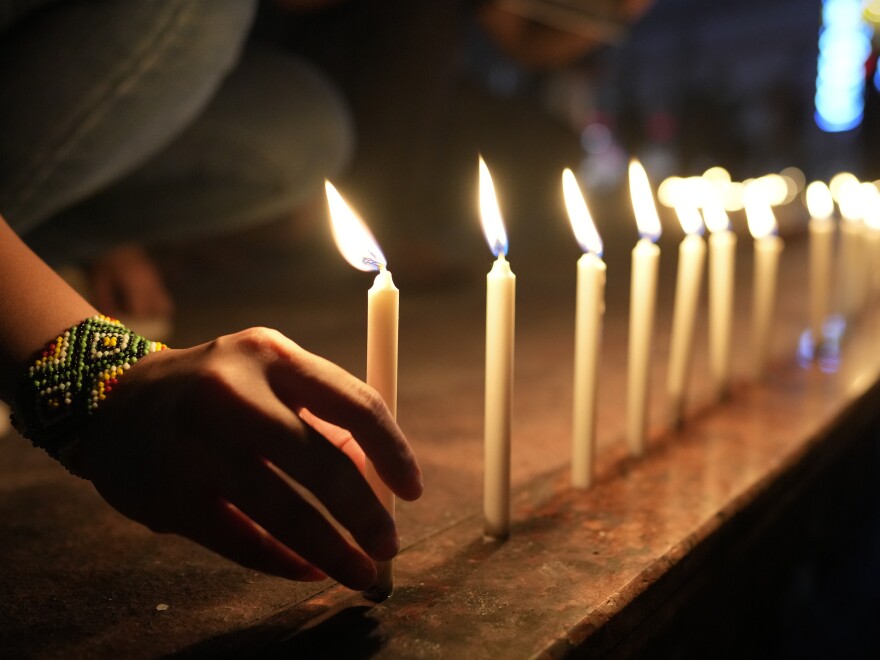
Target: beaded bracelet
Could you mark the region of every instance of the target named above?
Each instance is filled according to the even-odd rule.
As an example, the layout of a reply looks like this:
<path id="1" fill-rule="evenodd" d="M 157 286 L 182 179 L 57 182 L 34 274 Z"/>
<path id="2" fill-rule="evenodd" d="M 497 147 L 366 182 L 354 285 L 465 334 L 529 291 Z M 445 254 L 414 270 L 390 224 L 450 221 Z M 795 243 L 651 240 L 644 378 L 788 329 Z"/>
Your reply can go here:
<path id="1" fill-rule="evenodd" d="M 87 319 L 67 330 L 49 343 L 29 369 L 22 380 L 13 403 L 12 424 L 20 433 L 76 474 L 73 459 L 79 447 L 82 431 L 89 418 L 115 386 L 122 374 L 145 355 L 168 348 L 164 344 L 147 340 L 128 329 L 119 321 L 108 316 L 98 315 Z"/>

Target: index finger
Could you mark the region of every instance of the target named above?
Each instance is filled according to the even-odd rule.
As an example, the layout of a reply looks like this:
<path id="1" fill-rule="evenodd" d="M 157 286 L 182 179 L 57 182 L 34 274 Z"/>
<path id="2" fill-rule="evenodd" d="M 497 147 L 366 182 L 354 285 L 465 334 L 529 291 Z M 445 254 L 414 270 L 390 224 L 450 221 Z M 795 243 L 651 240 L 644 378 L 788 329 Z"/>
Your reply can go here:
<path id="1" fill-rule="evenodd" d="M 267 375 L 273 390 L 282 402 L 295 411 L 305 407 L 319 418 L 349 431 L 373 463 L 377 472 L 394 493 L 407 500 L 418 499 L 423 490 L 421 470 L 411 448 L 388 407 L 376 391 L 340 367 L 301 348 L 293 342 L 287 359 L 276 361 L 268 368 Z"/>

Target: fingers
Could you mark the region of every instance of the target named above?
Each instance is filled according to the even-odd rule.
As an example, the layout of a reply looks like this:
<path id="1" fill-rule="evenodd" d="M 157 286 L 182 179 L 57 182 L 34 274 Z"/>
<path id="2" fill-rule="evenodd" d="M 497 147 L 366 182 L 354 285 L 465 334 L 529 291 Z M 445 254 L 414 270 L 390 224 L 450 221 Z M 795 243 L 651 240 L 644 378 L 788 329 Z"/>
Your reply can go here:
<path id="1" fill-rule="evenodd" d="M 351 533 L 357 543 L 372 557 L 378 560 L 389 560 L 398 553 L 399 541 L 394 520 L 378 499 L 356 464 L 338 448 L 274 398 L 264 397 L 262 401 L 262 413 L 249 423 L 248 441 L 236 451 L 243 457 L 254 452 L 312 493 L 335 519 Z M 261 468 L 251 477 L 255 482 L 267 477 Z M 248 458 L 235 458 L 232 462 L 239 464 Z M 228 478 L 239 480 L 237 475 Z"/>
<path id="2" fill-rule="evenodd" d="M 358 468 L 345 454 L 308 426 L 299 422 L 300 429 L 296 432 L 304 435 L 300 451 L 292 451 L 291 429 L 279 428 L 274 432 L 262 433 L 259 441 L 263 454 L 270 462 L 311 492 L 338 522 L 348 530 L 360 546 L 374 559 L 385 560 L 393 558 L 399 550 L 399 540 L 394 520 L 378 499 Z"/>
<path id="3" fill-rule="evenodd" d="M 362 552 L 353 546 L 314 508 L 262 461 L 245 461 L 239 467 L 239 478 L 228 484 L 229 500 L 246 515 L 281 543 L 294 550 L 300 557 L 324 571 L 328 576 L 353 589 L 366 589 L 374 583 L 376 576 L 375 564 Z"/>
<path id="4" fill-rule="evenodd" d="M 259 528 L 233 505 L 224 501 L 218 500 L 205 508 L 206 514 L 192 519 L 193 527 L 179 531 L 185 536 L 234 562 L 258 571 L 296 581 L 316 581 L 327 579 L 325 574 L 270 536 L 266 531 Z"/>
<path id="5" fill-rule="evenodd" d="M 366 471 L 365 464 L 366 458 L 362 448 L 357 443 L 349 431 L 320 419 L 304 408 L 296 412 L 302 420 L 352 460 L 362 474 Z"/>
<path id="6" fill-rule="evenodd" d="M 269 368 L 270 383 L 277 396 L 291 409 L 296 410 L 304 407 L 320 419 L 348 430 L 374 464 L 378 473 L 394 493 L 406 500 L 418 499 L 423 491 L 421 471 L 414 454 L 388 408 L 376 392 L 361 381 L 332 363 L 292 345 L 290 358 L 279 361 Z"/>

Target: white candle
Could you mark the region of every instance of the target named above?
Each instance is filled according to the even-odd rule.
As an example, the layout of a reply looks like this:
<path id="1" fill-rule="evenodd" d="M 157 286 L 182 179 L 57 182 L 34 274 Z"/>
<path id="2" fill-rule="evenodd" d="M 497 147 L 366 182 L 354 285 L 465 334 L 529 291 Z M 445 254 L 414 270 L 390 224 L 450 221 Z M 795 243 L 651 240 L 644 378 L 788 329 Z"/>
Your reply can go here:
<path id="1" fill-rule="evenodd" d="M 763 375 L 769 354 L 770 332 L 775 303 L 778 266 L 779 256 L 783 248 L 783 241 L 775 234 L 777 227 L 775 217 L 769 204 L 762 200 L 754 198 L 746 201 L 746 210 L 750 232 L 754 239 L 754 283 L 752 344 L 754 375 L 759 378 Z"/>
<path id="2" fill-rule="evenodd" d="M 567 168 L 563 173 L 563 192 L 571 224 L 577 239 L 584 253 L 577 262 L 577 280 L 573 404 L 572 461 L 572 483 L 575 488 L 587 489 L 593 482 L 596 432 L 597 377 L 605 302 L 604 295 L 606 276 L 606 265 L 601 258 L 603 246 L 573 172 Z"/>
<path id="3" fill-rule="evenodd" d="M 397 416 L 399 293 L 388 270 L 380 263 L 378 275 L 368 293 L 367 374 L 366 382 L 380 394 L 394 417 Z M 382 479 L 376 472 L 372 462 L 368 459 L 366 463 L 366 478 L 376 495 L 391 515 L 395 517 L 395 498 Z M 381 595 L 389 595 L 393 587 L 393 561 L 377 561 L 377 581 L 373 588 Z"/>
<path id="4" fill-rule="evenodd" d="M 686 235 L 680 244 L 675 298 L 674 302 L 667 387 L 672 420 L 675 425 L 679 425 L 683 422 L 686 385 L 690 367 L 692 352 L 693 335 L 706 255 L 706 244 L 701 235 L 703 228 L 703 221 L 698 208 L 690 206 L 677 206 L 676 211 Z"/>
<path id="5" fill-rule="evenodd" d="M 841 310 L 846 320 L 853 320 L 861 311 L 864 303 L 866 286 L 866 272 L 863 214 L 863 189 L 857 180 L 851 180 L 842 186 L 838 195 L 841 216 L 840 231 L 840 296 Z"/>
<path id="6" fill-rule="evenodd" d="M 397 388 L 399 293 L 386 266 L 386 260 L 374 238 L 367 227 L 342 198 L 329 180 L 325 184 L 332 223 L 333 236 L 341 253 L 351 265 L 360 270 L 379 271 L 368 294 L 367 381 L 382 397 L 392 414 L 396 417 L 397 409 Z M 394 518 L 395 512 L 395 498 L 385 483 L 377 473 L 371 461 L 367 458 L 365 477 L 379 500 Z M 378 579 L 369 592 L 373 597 L 379 598 L 388 596 L 393 588 L 393 561 L 376 562 Z"/>
<path id="7" fill-rule="evenodd" d="M 655 242 L 661 235 L 661 227 L 647 175 L 640 163 L 634 160 L 629 165 L 630 193 L 641 237 L 632 252 L 632 264 L 629 333 L 627 388 L 627 443 L 632 456 L 641 456 L 644 452 L 647 433 L 649 388 L 650 384 L 650 358 L 660 251 Z"/>
<path id="8" fill-rule="evenodd" d="M 505 257 L 507 250 L 507 237 L 490 174 L 485 162 L 480 157 L 480 203 L 482 226 L 492 252 L 497 258 L 487 277 L 485 396 L 484 442 L 484 520 L 486 536 L 495 539 L 503 539 L 509 536 L 510 520 L 510 451 L 513 387 L 515 298 L 516 279 Z"/>
<path id="9" fill-rule="evenodd" d="M 864 276 L 864 256 L 863 227 L 861 222 L 857 220 L 844 218 L 840 226 L 840 264 L 841 270 L 840 287 L 841 310 L 846 319 L 850 320 L 857 316 L 860 310 L 863 298 Z"/>
<path id="10" fill-rule="evenodd" d="M 874 301 L 880 293 L 880 192 L 875 188 L 868 200 L 864 215 L 865 231 L 865 249 L 868 281 L 867 287 L 870 298 Z"/>
<path id="11" fill-rule="evenodd" d="M 815 181 L 806 188 L 806 202 L 811 217 L 808 224 L 809 243 L 810 329 L 814 347 L 818 347 L 823 341 L 823 326 L 830 310 L 832 256 L 835 230 L 835 223 L 833 219 L 834 203 L 827 185 L 823 182 Z"/>
<path id="12" fill-rule="evenodd" d="M 731 336 L 733 317 L 735 272 L 737 237 L 730 229 L 729 219 L 720 201 L 713 197 L 709 197 L 704 208 L 704 218 L 710 231 L 709 244 L 708 288 L 709 306 L 709 365 L 718 398 L 724 398 L 729 394 L 731 375 Z"/>

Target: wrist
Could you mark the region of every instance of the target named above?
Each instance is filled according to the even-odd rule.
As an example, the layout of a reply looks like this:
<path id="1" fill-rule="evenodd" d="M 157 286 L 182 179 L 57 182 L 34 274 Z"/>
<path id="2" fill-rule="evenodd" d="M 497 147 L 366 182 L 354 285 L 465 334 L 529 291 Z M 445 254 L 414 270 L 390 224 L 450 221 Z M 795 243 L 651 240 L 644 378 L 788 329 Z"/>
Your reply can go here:
<path id="1" fill-rule="evenodd" d="M 148 340 L 129 330 L 117 320 L 97 314 L 61 333 L 40 352 L 22 378 L 13 398 L 12 422 L 18 431 L 35 445 L 42 448 L 74 474 L 79 474 L 76 464 L 81 440 L 90 418 L 118 384 L 128 369 L 146 355 L 167 348 L 164 344 Z"/>

